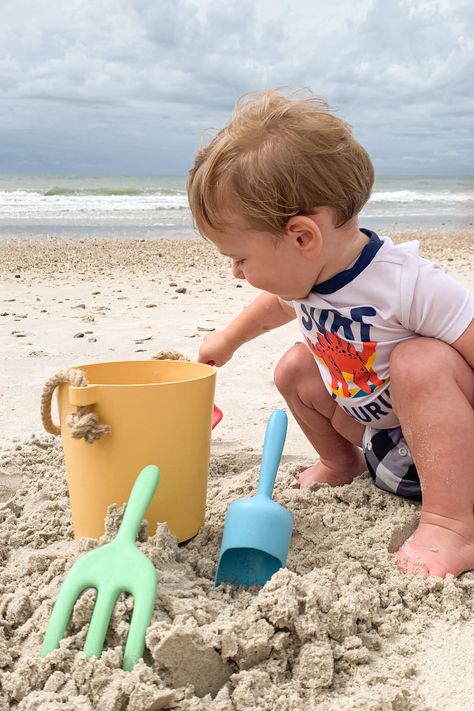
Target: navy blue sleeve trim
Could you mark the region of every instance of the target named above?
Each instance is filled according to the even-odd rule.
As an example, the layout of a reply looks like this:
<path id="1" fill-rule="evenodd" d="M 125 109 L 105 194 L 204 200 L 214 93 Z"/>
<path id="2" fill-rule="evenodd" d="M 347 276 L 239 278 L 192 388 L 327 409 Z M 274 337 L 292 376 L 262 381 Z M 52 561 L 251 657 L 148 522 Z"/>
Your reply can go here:
<path id="1" fill-rule="evenodd" d="M 355 279 L 371 262 L 383 244 L 383 240 L 381 240 L 375 232 L 361 227 L 361 231 L 369 237 L 370 241 L 363 249 L 359 257 L 353 266 L 335 275 L 329 279 L 319 284 L 314 285 L 310 292 L 324 294 L 330 294 L 342 288 Z"/>

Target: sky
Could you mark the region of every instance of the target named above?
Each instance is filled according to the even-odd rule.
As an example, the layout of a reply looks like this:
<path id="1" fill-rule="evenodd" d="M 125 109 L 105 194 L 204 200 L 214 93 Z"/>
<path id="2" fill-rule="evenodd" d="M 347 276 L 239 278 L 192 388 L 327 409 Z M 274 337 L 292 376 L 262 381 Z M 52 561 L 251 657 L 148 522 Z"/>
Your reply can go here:
<path id="1" fill-rule="evenodd" d="M 222 0 L 63 0 L 2 0 L 0 27 L 0 172 L 47 172 L 137 175 L 183 175 L 188 171 L 198 147 L 224 125 L 239 97 L 247 92 L 278 87 L 308 87 L 327 100 L 334 111 L 352 124 L 355 135 L 370 152 L 378 175 L 474 175 L 474 3 L 470 0 Z"/>

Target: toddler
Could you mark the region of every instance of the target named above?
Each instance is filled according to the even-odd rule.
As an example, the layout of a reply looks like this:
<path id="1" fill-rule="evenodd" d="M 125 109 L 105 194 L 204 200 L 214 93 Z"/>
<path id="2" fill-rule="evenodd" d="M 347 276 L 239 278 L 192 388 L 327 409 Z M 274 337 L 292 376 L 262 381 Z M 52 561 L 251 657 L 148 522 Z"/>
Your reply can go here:
<path id="1" fill-rule="evenodd" d="M 207 335 L 200 348 L 199 360 L 223 366 L 243 343 L 297 318 L 304 342 L 291 347 L 275 368 L 275 382 L 296 420 L 320 458 L 298 477 L 302 488 L 321 481 L 333 486 L 347 484 L 367 469 L 379 488 L 422 501 L 419 527 L 396 553 L 398 568 L 408 574 L 444 576 L 474 569 L 474 296 L 435 265 L 418 256 L 418 242 L 395 245 L 390 238 L 358 226 L 358 214 L 370 197 L 375 172 L 367 152 L 355 139 L 348 124 L 330 112 L 325 102 L 311 95 L 303 99 L 270 91 L 243 98 L 227 125 L 197 155 L 188 180 L 188 194 L 195 225 L 204 237 L 232 261 L 233 275 L 262 291 L 224 330 Z"/>

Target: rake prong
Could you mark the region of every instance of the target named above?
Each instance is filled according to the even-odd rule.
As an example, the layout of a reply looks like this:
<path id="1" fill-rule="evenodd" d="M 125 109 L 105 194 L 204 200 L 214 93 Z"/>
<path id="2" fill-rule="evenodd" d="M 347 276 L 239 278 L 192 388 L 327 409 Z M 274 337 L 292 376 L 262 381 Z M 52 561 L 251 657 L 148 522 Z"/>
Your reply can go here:
<path id="1" fill-rule="evenodd" d="M 150 575 L 150 581 L 149 585 L 144 585 L 140 590 L 135 592 L 133 610 L 128 634 L 124 652 L 122 668 L 126 671 L 131 671 L 138 660 L 143 657 L 146 631 L 150 624 L 153 612 L 156 593 L 156 574 L 153 570 L 153 580 Z"/>
<path id="2" fill-rule="evenodd" d="M 109 625 L 111 616 L 120 592 L 116 592 L 108 586 L 98 588 L 96 600 L 87 635 L 84 647 L 84 653 L 87 658 L 94 656 L 100 657 L 103 649 L 105 639 Z"/>
<path id="3" fill-rule="evenodd" d="M 71 569 L 65 579 L 61 587 L 51 615 L 41 649 L 41 657 L 47 656 L 50 652 L 59 647 L 60 642 L 63 637 L 68 624 L 75 604 L 78 598 L 85 589 L 90 586 L 86 578 L 80 573 L 83 572 L 74 565 Z"/>

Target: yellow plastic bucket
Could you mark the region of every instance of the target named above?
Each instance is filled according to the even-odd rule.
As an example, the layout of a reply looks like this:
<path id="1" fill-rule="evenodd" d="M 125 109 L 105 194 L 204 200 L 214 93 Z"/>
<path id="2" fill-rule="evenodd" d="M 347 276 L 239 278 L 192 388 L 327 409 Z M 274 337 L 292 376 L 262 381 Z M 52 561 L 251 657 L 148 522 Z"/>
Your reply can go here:
<path id="1" fill-rule="evenodd" d="M 136 477 L 144 466 L 155 463 L 160 469 L 160 482 L 158 490 L 146 513 L 150 534 L 155 533 L 157 522 L 165 522 L 181 542 L 192 538 L 204 523 L 216 370 L 213 366 L 183 361 L 166 361 L 152 360 L 102 363 L 74 366 L 84 373 L 90 385 L 81 388 L 62 383 L 58 388 L 58 406 L 75 537 L 100 537 L 104 531 L 104 519 L 110 503 L 122 504 L 127 501 Z M 111 432 L 92 444 L 72 437 L 65 418 L 79 406 L 86 406 L 97 413 L 100 422 L 111 425 Z"/>

